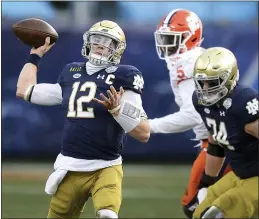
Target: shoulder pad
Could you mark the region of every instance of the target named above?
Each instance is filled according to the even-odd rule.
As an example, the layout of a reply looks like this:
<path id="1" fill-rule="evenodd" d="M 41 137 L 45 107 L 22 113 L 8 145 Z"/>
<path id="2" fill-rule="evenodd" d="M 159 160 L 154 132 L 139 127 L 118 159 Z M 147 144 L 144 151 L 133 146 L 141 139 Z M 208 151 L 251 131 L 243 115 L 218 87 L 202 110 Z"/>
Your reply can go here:
<path id="1" fill-rule="evenodd" d="M 116 84 L 118 87 L 121 86 L 126 90 L 128 89 L 140 94 L 143 92 L 144 86 L 144 80 L 141 73 L 136 67 L 129 65 L 119 65 L 116 67 L 118 67 L 116 71 Z"/>
<path id="2" fill-rule="evenodd" d="M 142 73 L 135 67 L 131 65 L 119 65 L 118 68 L 117 72 L 121 73 L 125 76 L 127 77 L 132 76 L 138 74 L 138 75 L 142 75 Z"/>
<path id="3" fill-rule="evenodd" d="M 242 102 L 244 104 L 252 98 L 257 97 L 258 97 L 258 91 L 250 87 L 243 85 L 242 85 L 238 83 L 234 89 L 231 95 L 230 96 L 233 100 L 233 104 L 235 104 L 237 108 L 239 105 L 239 108 Z"/>
<path id="4" fill-rule="evenodd" d="M 259 111 L 258 108 L 258 91 L 252 88 L 238 84 L 237 84 L 229 98 L 232 98 L 233 105 L 232 109 L 235 113 L 237 115 L 243 120 L 244 124 L 247 123 L 257 120 Z"/>

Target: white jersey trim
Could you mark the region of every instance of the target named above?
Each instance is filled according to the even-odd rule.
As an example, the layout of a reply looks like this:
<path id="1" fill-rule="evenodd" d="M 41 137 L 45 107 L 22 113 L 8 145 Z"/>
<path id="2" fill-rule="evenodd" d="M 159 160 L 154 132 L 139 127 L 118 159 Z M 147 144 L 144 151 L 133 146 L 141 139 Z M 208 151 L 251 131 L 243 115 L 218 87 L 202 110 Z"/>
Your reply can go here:
<path id="1" fill-rule="evenodd" d="M 99 159 L 93 160 L 80 159 L 67 156 L 65 156 L 60 153 L 57 157 L 57 158 L 54 164 L 54 170 L 61 169 L 69 171 L 87 172 L 94 171 L 105 168 L 111 166 L 122 164 L 122 158 L 121 156 L 118 158 L 114 160 L 103 160 Z"/>
<path id="2" fill-rule="evenodd" d="M 55 171 L 50 175 L 46 183 L 45 188 L 45 192 L 50 195 L 54 195 L 55 194 L 57 190 L 59 185 L 62 181 L 66 175 L 68 171 L 83 172 L 89 172 L 94 171 L 112 166 L 119 165 L 123 164 L 122 163 L 122 158 L 121 156 L 118 158 L 114 160 L 109 161 L 103 160 L 92 160 L 78 159 L 71 157 L 65 156 L 60 153 L 57 157 L 56 162 L 55 160 L 54 167 Z"/>

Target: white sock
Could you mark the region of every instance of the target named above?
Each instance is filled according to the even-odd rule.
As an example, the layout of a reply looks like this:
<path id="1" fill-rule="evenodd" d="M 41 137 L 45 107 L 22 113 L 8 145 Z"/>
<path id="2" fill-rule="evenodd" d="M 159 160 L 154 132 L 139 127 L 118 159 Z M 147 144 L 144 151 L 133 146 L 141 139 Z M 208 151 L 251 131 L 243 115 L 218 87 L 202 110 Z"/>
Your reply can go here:
<path id="1" fill-rule="evenodd" d="M 217 218 L 221 218 L 222 215 L 223 217 L 223 214 L 220 209 L 215 206 L 211 206 L 205 213 L 202 217 L 202 219 L 208 219 Z"/>
<path id="2" fill-rule="evenodd" d="M 115 218 L 117 219 L 118 217 L 118 216 L 114 211 L 107 209 L 102 209 L 98 211 L 97 214 L 97 218 Z"/>

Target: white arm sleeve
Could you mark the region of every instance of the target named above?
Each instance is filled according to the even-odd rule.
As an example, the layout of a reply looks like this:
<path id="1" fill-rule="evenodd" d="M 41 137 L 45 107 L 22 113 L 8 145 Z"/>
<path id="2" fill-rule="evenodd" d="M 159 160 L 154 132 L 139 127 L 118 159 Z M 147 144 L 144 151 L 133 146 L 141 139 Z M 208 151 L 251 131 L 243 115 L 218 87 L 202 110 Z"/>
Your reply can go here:
<path id="1" fill-rule="evenodd" d="M 140 106 L 142 106 L 142 102 L 141 95 L 131 90 L 126 90 L 123 94 L 121 98 L 121 102 L 126 100 L 129 101 L 130 101 Z"/>
<path id="2" fill-rule="evenodd" d="M 192 102 L 192 95 L 194 91 L 194 83 L 192 79 L 188 79 L 190 80 L 185 80 L 180 83 L 179 86 L 179 93 L 182 99 L 183 103 L 183 104 L 178 112 L 168 115 L 164 117 L 152 119 L 149 119 L 149 126 L 150 124 L 151 133 L 178 133 L 183 132 L 195 127 L 203 122 L 200 116 L 196 110 L 195 109 Z"/>
<path id="3" fill-rule="evenodd" d="M 28 101 L 35 104 L 49 106 L 58 105 L 62 103 L 62 90 L 59 84 L 58 83 L 54 84 L 51 84 L 44 83 L 40 84 L 37 84 L 32 86 L 27 89 L 25 97 L 27 101 Z"/>
<path id="4" fill-rule="evenodd" d="M 147 117 L 145 112 L 142 106 L 142 102 L 140 94 L 138 94 L 132 91 L 128 90 L 126 90 L 123 94 L 120 101 L 120 109 L 119 114 L 115 117 L 114 118 L 120 125 L 125 131 L 127 133 L 131 131 L 136 127 L 137 127 L 142 120 L 147 120 Z"/>

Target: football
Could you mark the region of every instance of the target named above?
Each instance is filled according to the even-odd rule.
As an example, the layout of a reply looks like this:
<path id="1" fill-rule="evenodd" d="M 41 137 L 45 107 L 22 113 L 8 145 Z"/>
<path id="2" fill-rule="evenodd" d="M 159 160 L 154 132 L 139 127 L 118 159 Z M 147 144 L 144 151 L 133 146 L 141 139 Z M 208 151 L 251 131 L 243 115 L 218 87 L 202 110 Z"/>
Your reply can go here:
<path id="1" fill-rule="evenodd" d="M 44 45 L 46 37 L 50 37 L 50 44 L 51 44 L 55 43 L 58 38 L 58 34 L 54 28 L 51 25 L 44 21 L 36 18 L 31 18 L 23 20 L 22 20 L 12 25 L 12 29 L 17 38 L 26 45 L 37 48 L 43 45 Z"/>

